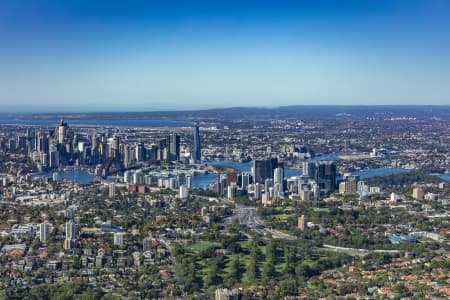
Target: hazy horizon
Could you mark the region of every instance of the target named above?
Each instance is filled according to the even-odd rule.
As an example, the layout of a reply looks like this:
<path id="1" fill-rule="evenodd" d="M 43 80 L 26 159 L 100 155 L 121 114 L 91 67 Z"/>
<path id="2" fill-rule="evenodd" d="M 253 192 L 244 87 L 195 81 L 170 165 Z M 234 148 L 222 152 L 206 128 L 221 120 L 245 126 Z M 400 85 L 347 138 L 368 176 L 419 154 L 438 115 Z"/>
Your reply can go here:
<path id="1" fill-rule="evenodd" d="M 21 111 L 13 111 L 1 110 L 0 115 L 31 115 L 35 114 L 37 115 L 70 114 L 118 114 L 122 113 L 131 114 L 135 113 L 138 114 L 148 113 L 183 112 L 191 112 L 214 111 L 219 110 L 244 109 L 256 109 L 273 110 L 287 108 L 302 108 L 300 107 L 309 108 L 368 108 L 372 107 L 377 108 L 381 108 L 386 107 L 387 109 L 392 108 L 437 108 L 441 107 L 450 108 L 450 104 L 395 104 L 361 105 L 333 104 L 309 104 L 305 105 L 292 105 L 270 106 L 231 106 L 217 107 L 194 109 L 196 108 L 188 109 L 178 109 L 156 110 L 125 110 L 119 108 L 115 110 L 78 110 L 74 109 L 72 110 L 68 109 L 58 110 L 43 108 L 42 112 L 38 110 L 28 111 L 25 110 Z"/>

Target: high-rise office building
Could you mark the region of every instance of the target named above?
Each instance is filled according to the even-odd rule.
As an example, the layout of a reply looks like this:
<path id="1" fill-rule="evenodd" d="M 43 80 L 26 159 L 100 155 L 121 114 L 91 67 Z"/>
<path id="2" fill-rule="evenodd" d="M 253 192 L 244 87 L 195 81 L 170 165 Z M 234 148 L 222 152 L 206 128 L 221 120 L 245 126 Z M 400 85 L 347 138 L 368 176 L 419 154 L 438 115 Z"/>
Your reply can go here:
<path id="1" fill-rule="evenodd" d="M 320 190 L 323 190 L 327 192 L 334 192 L 337 188 L 337 170 L 336 163 L 331 161 L 324 161 L 316 163 L 315 172 L 315 179 Z"/>
<path id="2" fill-rule="evenodd" d="M 217 178 L 216 187 L 216 191 L 219 195 L 223 195 L 227 193 L 227 178 L 226 174 L 219 174 Z"/>
<path id="3" fill-rule="evenodd" d="M 74 239 L 66 238 L 64 241 L 64 249 L 67 250 L 75 248 L 76 244 L 76 240 Z"/>
<path id="4" fill-rule="evenodd" d="M 424 198 L 424 191 L 422 187 L 415 187 L 413 190 L 412 194 L 413 198 L 414 199 L 419 200 L 423 200 Z"/>
<path id="5" fill-rule="evenodd" d="M 265 179 L 264 188 L 264 192 L 268 195 L 270 195 L 269 200 L 270 199 L 272 198 L 270 194 L 271 189 L 273 192 L 273 188 L 274 184 L 273 179 L 269 178 L 267 178 Z"/>
<path id="6" fill-rule="evenodd" d="M 262 184 L 258 183 L 257 182 L 254 186 L 254 194 L 255 200 L 260 200 L 262 195 Z"/>
<path id="7" fill-rule="evenodd" d="M 147 154 L 146 152 L 147 159 L 151 160 L 153 161 L 158 160 L 158 152 L 159 150 L 157 146 L 155 145 L 151 145 L 151 147 L 146 149 Z"/>
<path id="8" fill-rule="evenodd" d="M 140 142 L 136 144 L 135 153 L 135 158 L 137 162 L 143 161 L 145 158 L 145 148 L 143 143 L 141 142 Z"/>
<path id="9" fill-rule="evenodd" d="M 284 168 L 280 166 L 274 170 L 274 196 L 278 198 L 284 198 Z"/>
<path id="10" fill-rule="evenodd" d="M 186 178 L 186 186 L 188 189 L 192 189 L 192 177 L 191 175 L 187 175 Z"/>
<path id="11" fill-rule="evenodd" d="M 236 182 L 232 182 L 232 183 L 228 185 L 227 190 L 227 196 L 228 200 L 234 201 L 236 197 L 237 191 L 237 187 Z"/>
<path id="12" fill-rule="evenodd" d="M 109 189 L 108 194 L 109 198 L 114 198 L 115 196 L 115 183 L 109 183 L 108 188 L 109 186 Z"/>
<path id="13" fill-rule="evenodd" d="M 188 196 L 188 191 L 186 185 L 180 185 L 179 188 L 179 198 L 182 199 L 186 199 Z"/>
<path id="14" fill-rule="evenodd" d="M 305 217 L 306 216 L 302 215 L 298 218 L 298 229 L 301 229 L 299 230 L 303 231 L 305 230 L 307 226 L 307 222 Z"/>
<path id="15" fill-rule="evenodd" d="M 345 179 L 341 182 L 340 182 L 338 187 L 339 189 L 339 193 L 344 194 L 356 194 L 358 191 L 358 184 L 359 176 L 355 176 L 347 173 L 348 174 L 344 174 L 343 179 Z"/>
<path id="16" fill-rule="evenodd" d="M 132 151 L 130 145 L 124 145 L 123 149 L 123 159 L 124 167 L 126 168 L 130 166 L 132 161 Z"/>
<path id="17" fill-rule="evenodd" d="M 166 160 L 167 158 L 166 152 L 167 154 L 168 150 L 167 151 L 168 144 L 168 139 L 163 139 L 159 141 L 157 147 L 157 160 Z"/>
<path id="18" fill-rule="evenodd" d="M 93 134 L 91 138 L 91 145 L 92 151 L 96 151 L 98 148 L 98 138 L 96 134 Z"/>
<path id="19" fill-rule="evenodd" d="M 232 183 L 236 183 L 238 182 L 237 173 L 234 171 L 231 171 L 227 172 L 227 184 L 228 186 L 232 184 Z"/>
<path id="20" fill-rule="evenodd" d="M 41 242 L 46 242 L 48 240 L 50 233 L 50 224 L 46 222 L 42 222 L 44 223 L 40 223 L 39 227 L 40 239 Z"/>
<path id="21" fill-rule="evenodd" d="M 316 164 L 313 162 L 304 161 L 302 164 L 302 176 L 310 178 L 314 178 L 315 174 L 315 168 Z"/>
<path id="22" fill-rule="evenodd" d="M 108 145 L 108 157 L 118 159 L 119 157 L 119 146 L 120 142 L 119 137 L 115 136 L 114 136 L 110 138 L 109 138 L 107 143 Z"/>
<path id="23" fill-rule="evenodd" d="M 196 124 L 194 127 L 194 141 L 193 154 L 193 158 L 195 163 L 200 163 L 201 161 L 201 148 L 200 137 L 199 128 Z"/>
<path id="24" fill-rule="evenodd" d="M 63 121 L 65 120 L 61 119 L 60 122 L 58 129 L 58 142 L 59 144 L 63 144 L 64 142 L 67 129 L 67 124 Z"/>
<path id="25" fill-rule="evenodd" d="M 169 137 L 169 160 L 172 161 L 178 161 L 180 158 L 180 136 L 175 133 L 172 133 Z"/>
<path id="26" fill-rule="evenodd" d="M 72 239 L 72 240 L 76 239 L 76 227 L 75 223 L 71 220 L 68 222 L 66 222 L 65 227 L 65 235 L 66 239 Z"/>
<path id="27" fill-rule="evenodd" d="M 274 170 L 274 184 L 280 183 L 281 184 L 282 184 L 284 180 L 284 169 L 283 167 L 279 167 Z"/>
<path id="28" fill-rule="evenodd" d="M 254 183 L 264 183 L 267 178 L 273 179 L 273 174 L 274 170 L 278 167 L 278 159 L 276 158 L 269 158 L 271 159 L 261 160 L 254 160 L 252 170 L 253 174 L 253 179 Z"/>
<path id="29" fill-rule="evenodd" d="M 113 241 L 114 245 L 119 246 L 123 245 L 124 238 L 125 234 L 124 232 L 118 232 L 114 233 L 113 237 Z"/>
<path id="30" fill-rule="evenodd" d="M 241 177 L 241 188 L 243 189 L 247 189 L 248 185 L 249 187 L 250 181 L 250 173 L 248 172 L 242 172 Z"/>

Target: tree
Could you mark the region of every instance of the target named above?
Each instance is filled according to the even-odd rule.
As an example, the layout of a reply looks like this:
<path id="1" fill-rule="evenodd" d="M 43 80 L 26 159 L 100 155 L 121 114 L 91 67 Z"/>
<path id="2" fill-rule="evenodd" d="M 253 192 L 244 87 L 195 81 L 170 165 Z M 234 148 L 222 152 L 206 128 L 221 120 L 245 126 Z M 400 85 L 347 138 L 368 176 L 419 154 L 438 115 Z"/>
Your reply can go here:
<path id="1" fill-rule="evenodd" d="M 212 286 L 218 285 L 221 281 L 221 279 L 218 275 L 218 274 L 220 267 L 220 263 L 219 259 L 215 258 L 217 259 L 213 259 L 211 266 L 208 270 L 207 274 L 205 278 L 204 284 L 204 288 L 208 288 Z"/>
<path id="2" fill-rule="evenodd" d="M 284 274 L 290 275 L 295 274 L 295 269 L 294 265 L 295 259 L 295 253 L 292 252 L 290 248 L 286 246 L 284 249 L 284 253 L 285 265 L 283 271 Z"/>
<path id="3" fill-rule="evenodd" d="M 266 279 L 273 277 L 276 275 L 275 268 L 275 257 L 274 259 L 275 245 L 272 239 L 268 244 L 266 248 L 266 258 L 263 270 L 263 278 Z"/>
<path id="4" fill-rule="evenodd" d="M 283 296 L 288 295 L 294 295 L 298 293 L 297 287 L 297 283 L 295 279 L 293 278 L 287 278 L 289 279 L 282 280 L 280 283 L 280 289 L 281 293 Z"/>
<path id="5" fill-rule="evenodd" d="M 239 255 L 234 255 L 231 261 L 231 264 L 230 271 L 227 276 L 226 281 L 227 285 L 230 287 L 234 286 L 237 283 L 241 281 L 241 275 L 242 273 L 240 259 Z"/>
<path id="6" fill-rule="evenodd" d="M 249 284 L 254 284 L 258 276 L 258 269 L 257 265 L 258 257 L 258 246 L 256 242 L 254 242 L 250 254 L 250 259 L 247 267 L 246 276 L 247 280 Z"/>

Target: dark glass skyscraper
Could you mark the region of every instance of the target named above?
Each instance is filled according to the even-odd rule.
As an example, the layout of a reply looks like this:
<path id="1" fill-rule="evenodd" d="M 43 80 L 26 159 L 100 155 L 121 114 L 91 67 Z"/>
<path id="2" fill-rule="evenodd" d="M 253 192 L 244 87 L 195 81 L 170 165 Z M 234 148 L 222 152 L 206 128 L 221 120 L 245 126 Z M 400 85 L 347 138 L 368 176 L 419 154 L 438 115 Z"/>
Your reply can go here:
<path id="1" fill-rule="evenodd" d="M 178 161 L 180 158 L 180 137 L 178 134 L 174 133 L 171 133 L 169 137 L 169 160 L 172 161 Z"/>
<path id="2" fill-rule="evenodd" d="M 323 161 L 317 163 L 315 169 L 315 178 L 320 189 L 329 192 L 334 192 L 337 188 L 337 170 L 336 163 L 331 161 Z"/>
<path id="3" fill-rule="evenodd" d="M 194 141 L 193 154 L 193 158 L 195 162 L 196 163 L 200 163 L 201 159 L 201 148 L 200 139 L 199 128 L 196 124 L 194 127 Z"/>
<path id="4" fill-rule="evenodd" d="M 269 179 L 273 179 L 273 172 L 278 166 L 278 159 L 276 158 L 268 158 L 270 159 L 260 160 L 254 160 L 253 163 L 253 179 L 254 183 L 265 183 L 265 180 L 269 178 Z"/>

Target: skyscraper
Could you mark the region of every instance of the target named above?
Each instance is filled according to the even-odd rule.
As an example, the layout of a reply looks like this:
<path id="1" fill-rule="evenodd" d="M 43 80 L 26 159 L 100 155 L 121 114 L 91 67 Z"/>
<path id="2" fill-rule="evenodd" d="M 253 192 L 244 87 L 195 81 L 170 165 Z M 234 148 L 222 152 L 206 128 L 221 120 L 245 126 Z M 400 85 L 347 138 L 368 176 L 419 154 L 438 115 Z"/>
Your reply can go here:
<path id="1" fill-rule="evenodd" d="M 40 241 L 42 242 L 46 242 L 48 240 L 50 233 L 50 224 L 46 222 L 42 222 L 44 223 L 40 223 L 39 227 L 40 237 Z"/>
<path id="2" fill-rule="evenodd" d="M 98 147 L 98 138 L 96 134 L 93 134 L 91 138 L 91 143 L 92 151 L 96 151 Z"/>
<path id="3" fill-rule="evenodd" d="M 186 185 L 180 185 L 179 190 L 179 198 L 182 199 L 186 199 L 188 195 L 188 191 Z"/>
<path id="4" fill-rule="evenodd" d="M 261 160 L 254 160 L 253 163 L 252 172 L 254 183 L 264 183 L 267 178 L 273 179 L 274 171 L 278 166 L 278 159 L 276 158 L 269 158 L 271 159 Z"/>
<path id="5" fill-rule="evenodd" d="M 280 183 L 282 184 L 284 180 L 284 169 L 283 167 L 279 167 L 274 169 L 274 184 Z"/>
<path id="6" fill-rule="evenodd" d="M 119 137 L 115 136 L 108 138 L 108 148 L 109 150 L 108 157 L 118 159 L 119 157 L 119 146 L 120 142 Z"/>
<path id="7" fill-rule="evenodd" d="M 201 161 L 201 148 L 200 139 L 199 128 L 196 124 L 194 127 L 194 141 L 193 154 L 193 158 L 195 163 L 200 163 Z"/>
<path id="8" fill-rule="evenodd" d="M 231 185 L 233 183 L 237 183 L 238 181 L 237 177 L 237 173 L 234 171 L 231 171 L 227 172 L 227 186 Z"/>
<path id="9" fill-rule="evenodd" d="M 51 151 L 49 157 L 49 164 L 50 168 L 58 168 L 59 166 L 59 151 L 58 153 L 55 149 L 54 151 Z"/>
<path id="10" fill-rule="evenodd" d="M 302 163 L 302 176 L 310 178 L 313 178 L 315 174 L 315 164 L 314 162 L 310 162 L 306 161 Z"/>
<path id="11" fill-rule="evenodd" d="M 216 191 L 219 195 L 223 195 L 227 192 L 226 187 L 227 189 L 227 179 L 226 174 L 218 174 L 216 185 Z"/>
<path id="12" fill-rule="evenodd" d="M 324 190 L 327 192 L 334 192 L 337 188 L 337 170 L 336 163 L 332 161 L 326 161 L 317 163 L 315 173 L 315 179 L 318 185 L 320 190 Z"/>
<path id="13" fill-rule="evenodd" d="M 71 220 L 68 222 L 66 222 L 65 227 L 65 231 L 66 239 L 76 239 L 76 227 L 75 223 Z"/>
<path id="14" fill-rule="evenodd" d="M 131 164 L 132 158 L 132 153 L 130 145 L 125 145 L 124 148 L 123 155 L 123 159 L 124 167 L 128 168 Z"/>
<path id="15" fill-rule="evenodd" d="M 67 124 L 63 121 L 65 120 L 61 119 L 60 122 L 58 130 L 58 143 L 60 144 L 64 143 L 65 136 L 67 127 Z"/>
<path id="16" fill-rule="evenodd" d="M 228 200 L 234 201 L 236 197 L 237 187 L 236 182 L 232 182 L 232 183 L 228 185 L 227 190 L 227 196 Z"/>
<path id="17" fill-rule="evenodd" d="M 114 198 L 115 196 L 115 183 L 109 183 L 109 189 L 108 194 L 109 198 Z"/>
<path id="18" fill-rule="evenodd" d="M 141 142 L 140 142 L 136 144 L 135 153 L 135 158 L 137 162 L 143 161 L 145 158 L 145 148 L 143 143 Z"/>
<path id="19" fill-rule="evenodd" d="M 169 137 L 169 160 L 172 161 L 178 161 L 180 157 L 180 136 L 175 133 L 172 133 Z"/>
<path id="20" fill-rule="evenodd" d="M 250 173 L 248 172 L 242 172 L 241 177 L 242 178 L 241 183 L 241 188 L 243 189 L 247 189 L 247 188 L 250 183 Z"/>
<path id="21" fill-rule="evenodd" d="M 307 226 L 307 222 L 305 217 L 306 216 L 302 215 L 298 218 L 298 229 L 301 229 L 299 230 L 303 231 L 305 230 Z"/>
<path id="22" fill-rule="evenodd" d="M 125 233 L 123 232 L 117 232 L 113 234 L 113 241 L 114 245 L 119 246 L 123 245 Z"/>
<path id="23" fill-rule="evenodd" d="M 186 176 L 186 187 L 189 189 L 193 188 L 192 187 L 192 177 L 193 176 L 190 175 Z"/>
<path id="24" fill-rule="evenodd" d="M 278 198 L 283 198 L 284 196 L 284 168 L 280 166 L 274 170 L 274 196 Z"/>

